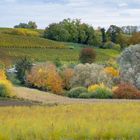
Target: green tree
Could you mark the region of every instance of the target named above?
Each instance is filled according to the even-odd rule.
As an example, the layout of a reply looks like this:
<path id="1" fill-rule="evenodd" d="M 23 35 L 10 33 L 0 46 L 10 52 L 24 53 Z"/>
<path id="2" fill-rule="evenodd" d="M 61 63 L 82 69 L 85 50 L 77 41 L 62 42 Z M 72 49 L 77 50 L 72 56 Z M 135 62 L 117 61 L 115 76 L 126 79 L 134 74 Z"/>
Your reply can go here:
<path id="1" fill-rule="evenodd" d="M 107 40 L 106 36 L 106 32 L 105 28 L 101 28 L 102 38 L 102 44 L 106 43 Z"/>
<path id="2" fill-rule="evenodd" d="M 36 22 L 30 21 L 28 23 L 28 28 L 33 29 L 37 29 L 37 25 Z"/>
<path id="3" fill-rule="evenodd" d="M 110 39 L 113 43 L 117 43 L 117 38 L 122 32 L 121 28 L 115 25 L 111 25 L 107 31 L 107 34 Z"/>
<path id="4" fill-rule="evenodd" d="M 30 21 L 27 23 L 19 23 L 19 25 L 15 25 L 14 28 L 26 28 L 29 29 L 27 28 L 32 29 L 37 29 L 37 25 L 36 22 Z"/>
<path id="5" fill-rule="evenodd" d="M 47 27 L 44 33 L 44 37 L 47 38 L 58 41 L 68 41 L 70 36 L 69 32 L 64 28 L 63 27 L 61 24 L 50 24 L 48 28 Z"/>
<path id="6" fill-rule="evenodd" d="M 128 46 L 129 44 L 130 36 L 129 36 L 125 34 L 121 34 L 123 33 L 119 34 L 119 36 L 117 38 L 116 42 L 118 45 L 119 43 L 122 49 Z"/>
<path id="7" fill-rule="evenodd" d="M 28 28 L 28 24 L 24 23 L 19 23 L 19 25 L 15 25 L 14 28 Z"/>
<path id="8" fill-rule="evenodd" d="M 78 19 L 73 20 L 69 19 L 64 19 L 64 20 L 58 23 L 54 23 L 49 25 L 49 27 L 47 27 L 44 33 L 44 37 L 50 39 L 58 41 L 64 41 L 78 43 L 93 45 L 99 41 L 100 40 L 96 39 L 95 31 L 94 31 L 93 27 L 88 25 L 89 24 L 81 23 L 82 22 Z"/>
<path id="9" fill-rule="evenodd" d="M 17 71 L 16 75 L 18 79 L 19 79 L 22 84 L 26 83 L 25 82 L 25 77 L 27 72 L 30 71 L 30 70 L 32 66 L 32 61 L 26 57 L 22 58 L 17 62 L 15 66 Z"/>

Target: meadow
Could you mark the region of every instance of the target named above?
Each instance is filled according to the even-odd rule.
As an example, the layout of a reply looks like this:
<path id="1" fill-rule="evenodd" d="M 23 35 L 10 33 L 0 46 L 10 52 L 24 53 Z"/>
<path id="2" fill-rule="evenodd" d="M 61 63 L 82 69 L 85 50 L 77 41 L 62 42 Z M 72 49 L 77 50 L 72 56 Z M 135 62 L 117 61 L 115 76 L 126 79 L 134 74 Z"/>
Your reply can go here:
<path id="1" fill-rule="evenodd" d="M 78 63 L 79 57 L 79 53 L 81 49 L 82 48 L 68 49 L 58 49 L 40 48 L 0 48 L 0 60 L 4 62 L 6 65 L 10 65 L 16 62 L 18 59 L 23 57 L 26 56 L 30 58 L 36 62 L 53 61 L 57 60 L 55 59 L 60 59 L 62 62 L 67 63 Z M 96 62 L 99 63 L 105 62 L 107 60 L 111 59 L 115 59 L 119 56 L 120 52 L 115 50 L 108 49 L 104 50 L 105 49 L 100 49 L 96 48 L 97 55 Z"/>
<path id="2" fill-rule="evenodd" d="M 3 140 L 100 140 L 104 139 L 109 140 L 140 140 L 140 103 L 132 102 L 119 103 L 115 102 L 106 103 L 98 102 L 100 103 L 86 104 L 75 104 L 69 105 L 49 106 L 43 106 L 21 107 L 0 107 L 0 139 Z"/>

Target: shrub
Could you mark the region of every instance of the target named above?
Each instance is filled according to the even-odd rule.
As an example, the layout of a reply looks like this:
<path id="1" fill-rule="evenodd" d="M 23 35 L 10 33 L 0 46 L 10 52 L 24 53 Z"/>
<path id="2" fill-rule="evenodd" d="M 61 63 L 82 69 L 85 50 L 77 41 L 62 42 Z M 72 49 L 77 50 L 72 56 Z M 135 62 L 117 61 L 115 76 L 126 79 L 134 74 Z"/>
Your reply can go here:
<path id="1" fill-rule="evenodd" d="M 77 88 L 73 88 L 68 92 L 67 96 L 73 98 L 77 98 L 81 95 L 80 94 L 87 92 L 87 89 L 83 87 L 75 87 Z"/>
<path id="2" fill-rule="evenodd" d="M 114 98 L 125 99 L 140 99 L 140 92 L 137 88 L 130 84 L 123 83 L 123 84 L 118 85 L 118 89 L 117 87 L 113 92 L 114 94 Z"/>
<path id="3" fill-rule="evenodd" d="M 90 98 L 104 99 L 108 99 L 112 98 L 113 94 L 112 94 L 111 90 L 109 90 L 105 88 L 99 88 L 97 89 L 96 90 L 96 91 L 91 93 Z"/>
<path id="4" fill-rule="evenodd" d="M 108 49 L 112 49 L 114 46 L 116 44 L 110 41 L 109 41 L 105 43 L 103 47 L 103 48 Z"/>
<path id="5" fill-rule="evenodd" d="M 97 84 L 89 86 L 88 88 L 88 92 L 96 92 L 97 89 L 102 89 L 111 90 L 102 83 L 101 84 Z"/>
<path id="6" fill-rule="evenodd" d="M 121 46 L 118 44 L 116 44 L 110 41 L 109 41 L 105 43 L 103 47 L 103 48 L 108 49 L 110 49 L 121 50 Z"/>
<path id="7" fill-rule="evenodd" d="M 112 98 L 112 93 L 110 89 L 102 83 L 103 84 L 96 84 L 88 87 L 88 91 L 90 94 L 90 98 L 98 98 L 103 99 L 108 98 Z"/>
<path id="8" fill-rule="evenodd" d="M 67 68 L 62 71 L 62 75 L 64 86 L 65 89 L 69 90 L 70 88 L 70 82 L 72 78 L 74 75 L 74 70 L 70 68 Z"/>
<path id="9" fill-rule="evenodd" d="M 12 87 L 11 83 L 7 80 L 0 80 L 0 97 L 10 97 L 12 94 Z"/>
<path id="10" fill-rule="evenodd" d="M 125 49 L 122 53 L 119 59 L 120 73 L 121 81 L 126 83 L 130 83 L 135 86 L 139 89 L 140 89 L 140 45 L 136 45 L 134 46 L 130 46 L 130 47 Z"/>
<path id="11" fill-rule="evenodd" d="M 105 72 L 113 77 L 119 77 L 119 71 L 115 69 L 112 67 L 108 67 L 104 68 L 104 70 Z"/>
<path id="12" fill-rule="evenodd" d="M 83 48 L 80 53 L 79 59 L 81 63 L 93 63 L 94 62 L 96 57 L 96 53 L 94 49 L 92 48 Z"/>
<path id="13" fill-rule="evenodd" d="M 83 98 L 86 99 L 90 98 L 90 94 L 86 92 L 85 93 L 81 93 L 79 96 L 79 98 Z"/>
<path id="14" fill-rule="evenodd" d="M 103 68 L 103 66 L 95 64 L 80 64 L 76 66 L 75 65 L 74 71 L 74 75 L 71 81 L 71 83 L 70 81 L 72 87 L 75 86 L 82 86 L 87 87 L 92 84 L 96 84 L 98 80 L 97 80 L 100 73 Z"/>
<path id="15" fill-rule="evenodd" d="M 33 67 L 29 73 L 26 77 L 26 83 L 31 86 L 39 88 L 43 90 L 49 90 L 53 92 L 54 93 L 58 94 L 62 94 L 62 89 L 63 83 L 61 77 L 60 77 L 58 72 L 57 71 L 56 67 L 52 64 L 46 63 L 47 64 L 42 64 L 34 66 Z"/>
<path id="16" fill-rule="evenodd" d="M 121 48 L 120 44 L 115 44 L 113 47 L 113 49 L 120 51 L 121 49 Z"/>
<path id="17" fill-rule="evenodd" d="M 25 77 L 27 72 L 30 71 L 31 67 L 32 67 L 32 63 L 31 60 L 26 57 L 22 58 L 17 62 L 15 66 L 17 71 L 16 76 L 17 76 L 17 80 L 18 78 L 23 85 L 25 82 Z"/>
<path id="18" fill-rule="evenodd" d="M 2 69 L 0 69 L 0 82 L 2 80 L 6 80 L 6 76 L 4 70 Z"/>
<path id="19" fill-rule="evenodd" d="M 112 87 L 114 83 L 113 84 L 113 80 L 112 77 L 108 75 L 103 71 L 104 67 L 101 65 L 95 64 L 80 64 L 76 66 L 75 65 L 74 71 L 74 75 L 70 82 L 71 87 L 78 86 L 82 86 L 87 87 L 91 85 L 102 83 L 104 83 L 106 86 L 111 87 Z"/>
<path id="20" fill-rule="evenodd" d="M 12 83 L 11 85 L 10 81 L 7 80 L 7 77 L 5 73 L 4 69 L 0 69 L 0 97 L 9 97 L 13 95 L 12 90 Z"/>

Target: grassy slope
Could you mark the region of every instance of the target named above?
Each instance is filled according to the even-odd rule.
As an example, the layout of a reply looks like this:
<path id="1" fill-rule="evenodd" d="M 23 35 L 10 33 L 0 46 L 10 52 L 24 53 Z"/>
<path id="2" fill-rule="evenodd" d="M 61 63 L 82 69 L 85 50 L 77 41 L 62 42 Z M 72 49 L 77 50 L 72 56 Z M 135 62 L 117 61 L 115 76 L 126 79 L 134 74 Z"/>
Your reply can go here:
<path id="1" fill-rule="evenodd" d="M 36 61 L 45 61 L 50 60 L 52 61 L 58 58 L 62 61 L 67 62 L 78 62 L 79 53 L 81 48 L 86 46 L 72 43 L 66 43 L 53 41 L 41 38 L 42 37 L 33 37 L 27 36 L 15 35 L 7 34 L 7 32 L 9 32 L 13 29 L 5 28 L 0 28 L 0 60 L 5 62 L 8 65 L 15 62 L 18 59 L 23 56 L 28 56 L 35 60 Z M 96 49 L 97 55 L 97 62 L 103 62 L 107 60 L 112 58 L 116 58 L 119 54 L 119 52 L 114 50 L 112 50 Z M 42 30 L 34 30 L 38 32 L 39 32 L 40 36 L 42 36 L 43 32 Z M 67 48 L 70 47 L 75 47 L 76 49 L 71 50 Z M 62 49 L 57 49 L 60 48 Z"/>
<path id="2" fill-rule="evenodd" d="M 17 48 L 65 48 L 66 46 L 62 43 L 53 41 L 38 37 L 32 37 L 22 36 L 16 35 L 4 34 L 0 34 L 0 47 Z"/>
<path id="3" fill-rule="evenodd" d="M 26 56 L 30 57 L 31 58 L 37 62 L 48 61 L 46 60 L 53 61 L 57 58 L 59 58 L 62 62 L 67 63 L 77 63 L 78 61 L 79 56 L 80 48 L 72 49 L 74 50 L 66 49 L 54 49 L 36 48 L 0 48 L 0 60 L 4 62 L 8 65 L 15 62 L 17 60 L 21 57 Z M 118 58 L 116 57 L 120 54 L 118 53 L 120 52 L 113 50 L 96 49 L 97 55 L 96 63 L 97 62 L 105 62 L 106 60 L 113 59 Z"/>
<path id="4" fill-rule="evenodd" d="M 129 140 L 133 139 L 138 140 L 140 139 L 140 110 L 140 103 L 96 103 L 92 104 L 83 104 L 63 105 L 48 107 L 5 107 L 7 108 L 0 107 L 0 121 L 2 125 L 0 125 L 0 140 L 10 140 L 12 139 L 17 140 L 47 140 L 45 139 L 52 140 L 90 140 L 109 139 L 114 140 L 118 139 Z"/>

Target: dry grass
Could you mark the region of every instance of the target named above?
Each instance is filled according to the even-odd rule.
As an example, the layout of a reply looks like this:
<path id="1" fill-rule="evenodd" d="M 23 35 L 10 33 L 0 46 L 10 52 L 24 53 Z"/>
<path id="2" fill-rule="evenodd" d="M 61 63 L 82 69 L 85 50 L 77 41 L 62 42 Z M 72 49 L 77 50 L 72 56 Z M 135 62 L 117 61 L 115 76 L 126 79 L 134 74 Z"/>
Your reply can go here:
<path id="1" fill-rule="evenodd" d="M 0 108 L 0 140 L 95 140 L 126 140 L 140 140 L 140 103 L 96 103 L 94 104 L 84 104 L 62 105 L 50 107 L 10 107 Z"/>

